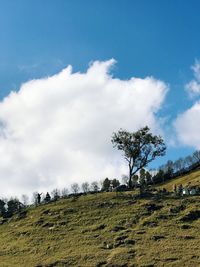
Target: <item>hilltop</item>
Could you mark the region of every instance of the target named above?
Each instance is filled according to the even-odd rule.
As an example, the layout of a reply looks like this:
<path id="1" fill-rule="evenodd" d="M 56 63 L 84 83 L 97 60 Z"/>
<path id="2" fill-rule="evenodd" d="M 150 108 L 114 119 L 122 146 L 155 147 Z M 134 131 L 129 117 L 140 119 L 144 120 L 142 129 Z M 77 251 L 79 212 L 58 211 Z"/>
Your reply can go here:
<path id="1" fill-rule="evenodd" d="M 0 226 L 0 267 L 43 267 L 64 266 L 103 267 L 136 266 L 140 267 L 163 266 L 200 266 L 200 253 L 199 249 L 200 235 L 200 196 L 179 197 L 171 195 L 156 195 L 146 198 L 140 198 L 137 191 L 132 192 L 116 193 L 117 192 L 90 194 L 74 198 L 68 198 L 36 207 L 30 207 L 20 214 L 16 215 Z M 197 183 L 200 171 L 192 173 L 188 179 L 188 176 L 177 178 L 176 183 L 190 180 Z M 166 182 L 165 187 L 170 188 L 175 181 Z"/>

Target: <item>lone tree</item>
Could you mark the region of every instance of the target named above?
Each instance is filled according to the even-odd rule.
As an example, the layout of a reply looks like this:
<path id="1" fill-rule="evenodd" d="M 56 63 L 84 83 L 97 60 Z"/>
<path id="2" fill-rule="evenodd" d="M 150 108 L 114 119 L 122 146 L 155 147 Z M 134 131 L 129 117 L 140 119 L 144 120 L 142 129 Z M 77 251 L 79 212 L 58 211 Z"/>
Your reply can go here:
<path id="1" fill-rule="evenodd" d="M 155 159 L 156 157 L 165 155 L 166 147 L 164 142 L 161 136 L 157 136 L 152 134 L 148 126 L 146 126 L 133 133 L 121 129 L 117 132 L 113 133 L 111 141 L 114 147 L 117 147 L 118 150 L 122 150 L 124 155 L 125 160 L 128 162 L 129 170 L 129 183 L 128 181 L 129 188 L 132 188 L 132 177 L 140 170 L 145 167 L 149 163 Z"/>

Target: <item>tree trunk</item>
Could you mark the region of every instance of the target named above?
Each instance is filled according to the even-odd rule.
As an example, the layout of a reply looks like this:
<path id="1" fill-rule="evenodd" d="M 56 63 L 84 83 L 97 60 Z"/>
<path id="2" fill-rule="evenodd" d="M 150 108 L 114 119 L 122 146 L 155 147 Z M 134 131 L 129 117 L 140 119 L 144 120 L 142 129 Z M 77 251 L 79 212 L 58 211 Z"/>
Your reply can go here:
<path id="1" fill-rule="evenodd" d="M 131 190 L 132 186 L 132 170 L 130 166 L 129 167 L 129 179 L 128 186 Z"/>

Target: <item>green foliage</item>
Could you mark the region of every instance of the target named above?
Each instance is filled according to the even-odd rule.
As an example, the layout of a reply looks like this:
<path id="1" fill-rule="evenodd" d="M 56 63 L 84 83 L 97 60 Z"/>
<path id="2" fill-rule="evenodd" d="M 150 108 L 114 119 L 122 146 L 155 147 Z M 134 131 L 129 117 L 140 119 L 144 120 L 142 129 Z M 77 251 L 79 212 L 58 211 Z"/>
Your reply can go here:
<path id="1" fill-rule="evenodd" d="M 159 183 L 164 182 L 165 173 L 164 172 L 161 168 L 156 174 L 156 175 L 153 176 L 153 182 L 155 183 Z"/>
<path id="2" fill-rule="evenodd" d="M 115 147 L 119 150 L 123 151 L 124 157 L 128 163 L 129 169 L 129 187 L 132 187 L 132 176 L 138 172 L 138 171 L 146 166 L 157 157 L 165 155 L 166 147 L 163 140 L 160 136 L 153 135 L 150 130 L 147 126 L 135 132 L 131 133 L 122 129 L 117 132 L 113 134 L 111 141 Z"/>
<path id="3" fill-rule="evenodd" d="M 17 214 L 4 224 L 0 225 L 0 245 L 1 249 L 0 260 L 2 267 L 27 267 L 27 262 L 29 267 L 43 266 L 58 266 L 62 267 L 67 266 L 105 266 L 175 266 L 179 267 L 186 266 L 199 266 L 200 217 L 199 208 L 200 197 L 175 198 L 167 196 L 159 200 L 152 200 L 155 198 L 142 199 L 138 198 L 137 192 L 115 193 L 100 193 L 93 195 L 90 194 L 79 197 L 74 203 L 71 198 L 58 200 L 47 205 L 41 204 L 40 206 L 28 208 L 23 219 Z"/>
<path id="4" fill-rule="evenodd" d="M 164 185 L 165 188 L 170 191 L 174 191 L 173 190 L 174 185 L 179 186 L 177 185 L 181 185 L 180 184 L 184 186 L 184 187 L 188 185 L 189 182 L 190 186 L 200 186 L 200 171 L 198 170 L 196 171 L 194 171 L 186 175 L 177 177 L 177 178 L 169 180 L 166 180 L 164 184 L 163 183 L 159 185 L 156 186 L 156 188 L 163 188 L 163 185 Z M 161 182 L 163 181 L 161 177 Z"/>
<path id="5" fill-rule="evenodd" d="M 17 199 L 16 198 L 12 198 L 7 202 L 7 206 L 6 217 L 12 217 L 13 215 L 14 214 L 20 211 L 21 211 L 21 210 L 23 206 L 21 202 Z"/>
<path id="6" fill-rule="evenodd" d="M 102 191 L 109 192 L 110 190 L 111 182 L 112 181 L 107 178 L 105 178 L 102 184 Z"/>

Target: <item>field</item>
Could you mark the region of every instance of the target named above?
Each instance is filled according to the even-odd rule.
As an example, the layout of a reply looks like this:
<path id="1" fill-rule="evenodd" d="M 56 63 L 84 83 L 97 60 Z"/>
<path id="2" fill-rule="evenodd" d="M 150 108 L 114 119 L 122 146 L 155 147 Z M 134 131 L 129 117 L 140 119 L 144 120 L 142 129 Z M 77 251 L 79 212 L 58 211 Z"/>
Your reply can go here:
<path id="1" fill-rule="evenodd" d="M 14 216 L 10 221 L 0 225 L 0 267 L 39 267 L 68 266 L 103 267 L 136 266 L 140 267 L 163 266 L 184 266 L 191 267 L 200 266 L 200 196 L 191 196 L 179 198 L 172 195 L 161 196 L 157 195 L 140 199 L 137 192 L 115 193 L 107 193 L 90 194 L 76 198 L 62 199 L 54 203 L 28 208 L 27 212 Z M 199 172 L 191 174 L 191 182 L 198 178 Z M 171 188 L 170 181 L 164 187 Z"/>

